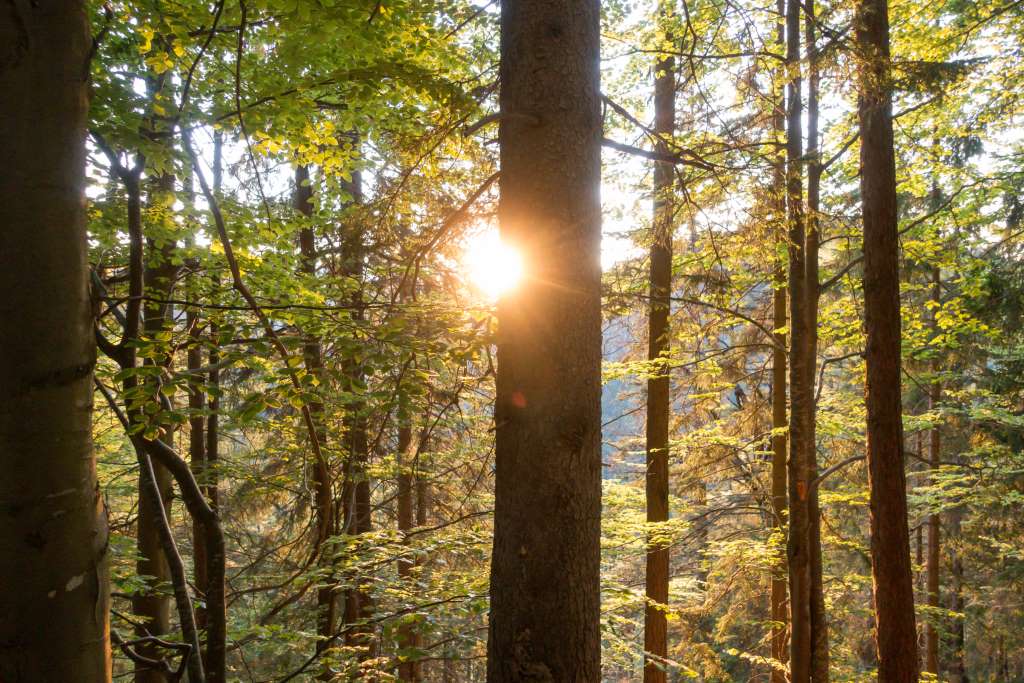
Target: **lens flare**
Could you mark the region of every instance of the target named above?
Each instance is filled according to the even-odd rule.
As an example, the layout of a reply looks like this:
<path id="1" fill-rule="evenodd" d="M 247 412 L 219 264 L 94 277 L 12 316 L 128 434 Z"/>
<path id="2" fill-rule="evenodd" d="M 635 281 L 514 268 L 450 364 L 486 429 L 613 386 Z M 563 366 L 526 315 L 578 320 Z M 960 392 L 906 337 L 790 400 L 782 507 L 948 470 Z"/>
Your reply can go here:
<path id="1" fill-rule="evenodd" d="M 471 282 L 480 293 L 491 300 L 495 300 L 516 287 L 523 277 L 523 265 L 521 256 L 517 250 L 501 241 L 497 231 L 489 230 L 473 236 L 467 241 L 463 256 L 463 264 Z"/>

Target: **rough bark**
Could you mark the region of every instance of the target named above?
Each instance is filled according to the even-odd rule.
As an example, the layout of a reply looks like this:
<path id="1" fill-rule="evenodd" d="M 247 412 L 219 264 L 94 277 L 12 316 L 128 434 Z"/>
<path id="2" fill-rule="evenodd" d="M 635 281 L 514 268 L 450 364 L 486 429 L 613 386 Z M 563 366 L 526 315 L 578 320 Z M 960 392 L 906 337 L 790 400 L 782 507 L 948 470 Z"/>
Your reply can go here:
<path id="1" fill-rule="evenodd" d="M 868 468 L 872 568 L 876 622 L 876 645 L 879 659 L 878 678 L 882 683 L 916 683 L 919 671 L 907 510 L 902 430 L 900 313 L 896 181 L 893 137 L 888 14 L 888 0 L 859 0 L 856 5 L 855 34 L 858 59 L 861 186 L 864 238 L 864 270 L 863 279 L 866 339 L 867 464 Z"/>
<path id="2" fill-rule="evenodd" d="M 495 533 L 491 566 L 488 674 L 489 683 L 520 681 L 600 681 L 599 591 L 601 490 L 600 415 L 601 313 L 600 308 L 600 166 L 601 122 L 599 60 L 599 3 L 595 0 L 509 0 L 501 6 L 500 126 L 501 188 L 499 219 L 503 239 L 521 251 L 524 263 L 524 282 L 498 302 L 496 417 Z"/>
<path id="3" fill-rule="evenodd" d="M 812 476 L 807 455 L 813 447 L 811 426 L 808 422 L 809 404 L 813 405 L 812 379 L 808 376 L 809 366 L 806 360 L 810 350 L 808 343 L 810 338 L 805 265 L 805 215 L 803 206 L 802 165 L 802 93 L 800 27 L 800 4 L 798 0 L 788 0 L 786 10 L 786 63 L 788 79 L 787 102 L 786 178 L 789 243 L 790 355 L 789 492 L 789 535 L 787 553 L 789 565 L 791 627 L 791 650 L 790 663 L 792 683 L 809 683 L 811 674 L 812 631 L 811 619 L 811 552 L 809 530 L 809 486 Z"/>
<path id="4" fill-rule="evenodd" d="M 92 450 L 92 371 L 95 359 L 86 257 L 84 187 L 89 35 L 83 3 L 76 0 L 41 0 L 34 3 L 9 3 L 0 13 L 0 145 L 6 164 L 0 178 L 0 283 L 3 293 L 0 313 L 0 457 L 0 680 L 13 683 L 104 682 L 110 680 L 107 559 L 107 523 Z"/>
<path id="5" fill-rule="evenodd" d="M 668 358 L 670 353 L 669 324 L 672 269 L 672 248 L 674 213 L 673 190 L 674 164 L 656 161 L 654 168 L 652 239 L 649 257 L 649 341 L 648 360 L 653 363 L 647 388 L 646 425 L 646 518 L 648 523 L 663 523 L 669 520 L 669 449 L 670 383 Z M 663 533 L 649 534 L 646 555 L 646 593 L 644 643 L 645 656 L 644 683 L 665 683 L 667 676 L 665 661 L 667 657 L 667 614 L 670 562 L 670 546 Z M 667 142 L 673 136 L 675 113 L 675 59 L 670 55 L 659 55 L 655 62 L 654 106 L 655 110 L 655 133 L 660 137 L 655 151 L 667 155 L 671 151 Z M 660 11 L 664 24 L 671 19 L 671 6 L 663 5 Z"/>

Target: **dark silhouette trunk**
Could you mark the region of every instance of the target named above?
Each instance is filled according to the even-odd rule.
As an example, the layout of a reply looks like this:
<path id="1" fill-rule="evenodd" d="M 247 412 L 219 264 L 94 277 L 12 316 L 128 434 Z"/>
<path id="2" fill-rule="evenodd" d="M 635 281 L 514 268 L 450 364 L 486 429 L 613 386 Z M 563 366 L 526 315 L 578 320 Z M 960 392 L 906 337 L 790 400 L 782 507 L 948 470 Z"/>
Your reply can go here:
<path id="1" fill-rule="evenodd" d="M 361 363 L 348 358 L 344 364 L 345 389 L 357 398 L 349 405 L 345 419 L 346 473 L 342 488 L 343 533 L 358 535 L 370 532 L 372 528 L 370 485 L 367 470 L 369 462 L 366 404 L 361 395 L 364 390 L 364 371 Z M 364 248 L 361 227 L 354 222 L 345 227 L 343 266 L 345 275 L 354 281 L 356 289 L 350 300 L 353 318 L 357 324 L 364 319 L 362 293 Z M 357 624 L 369 618 L 373 611 L 372 598 L 368 591 L 369 583 L 364 577 L 356 576 L 354 580 L 355 586 L 345 593 L 344 619 L 346 624 Z M 373 656 L 374 647 L 372 627 L 357 625 L 346 631 L 345 641 L 347 645 L 362 648 L 362 657 Z M 362 204 L 361 174 L 354 170 L 348 189 L 354 205 Z M 358 144 L 358 139 L 353 135 L 353 144 Z"/>
<path id="2" fill-rule="evenodd" d="M 855 32 L 859 73 L 859 117 L 861 148 L 861 186 L 864 238 L 864 270 L 863 279 L 866 339 L 867 464 L 868 468 L 872 568 L 876 622 L 876 644 L 879 658 L 878 679 L 885 683 L 917 683 L 919 670 L 907 510 L 902 428 L 901 383 L 901 324 L 900 315 L 896 180 L 893 137 L 888 12 L 887 0 L 860 0 L 856 5 Z"/>
<path id="3" fill-rule="evenodd" d="M 138 491 L 137 549 L 139 556 L 136 570 L 139 575 L 148 577 L 145 592 L 136 595 L 132 601 L 133 613 L 141 621 L 136 630 L 137 637 L 152 636 L 163 637 L 171 632 L 172 595 L 169 590 L 172 578 L 171 569 L 161 532 L 165 519 L 170 519 L 173 488 L 171 474 L 160 463 L 152 462 L 153 482 L 146 482 L 146 468 L 140 468 Z M 177 246 L 172 242 L 157 243 L 148 239 L 143 279 L 146 296 L 158 301 L 146 301 L 143 306 L 143 338 L 154 344 L 159 333 L 169 326 L 169 307 L 158 300 L 169 300 L 178 269 L 171 261 Z M 164 174 L 156 179 L 150 191 L 150 203 L 161 204 L 174 189 L 174 175 Z M 135 683 L 165 683 L 168 677 L 160 671 L 138 663 L 135 672 Z M 165 653 L 158 645 L 142 644 L 137 648 L 140 654 L 151 659 L 160 659 Z M 156 385 L 147 388 L 152 401 L 162 401 L 162 393 Z M 173 443 L 173 431 L 162 429 L 159 438 L 166 443 Z M 154 365 L 153 359 L 146 359 L 145 365 Z M 162 512 L 156 502 L 157 498 L 161 502 Z"/>
<path id="4" fill-rule="evenodd" d="M 312 464 L 313 496 L 313 510 L 315 531 L 313 552 L 321 565 L 327 566 L 332 563 L 332 557 L 324 555 L 324 545 L 332 534 L 335 526 L 334 516 L 333 483 L 329 464 L 323 453 L 327 439 L 323 402 L 318 398 L 309 404 L 309 411 L 314 423 L 320 454 Z M 294 209 L 306 219 L 299 235 L 300 257 L 300 271 L 311 279 L 316 277 L 318 260 L 314 230 L 309 222 L 313 212 L 312 191 L 308 167 L 301 165 L 295 168 Z M 319 638 L 315 649 L 319 653 L 326 649 L 333 634 L 337 618 L 334 581 L 325 579 L 317 591 L 316 625 Z M 322 345 L 319 337 L 315 335 L 306 335 L 303 342 L 303 357 L 307 372 L 319 382 L 318 391 L 325 391 L 327 379 L 324 369 Z"/>
<path id="5" fill-rule="evenodd" d="M 206 458 L 205 421 L 202 412 L 205 407 L 205 395 L 199 386 L 202 382 L 199 372 L 202 365 L 202 334 L 200 318 L 195 311 L 189 310 L 186 323 L 189 334 L 189 344 L 187 352 L 187 366 L 189 373 L 189 385 L 188 404 L 190 413 L 189 422 L 189 461 L 196 481 L 203 482 L 206 476 Z M 195 589 L 202 602 L 195 607 L 196 624 L 199 629 L 205 629 L 207 621 L 205 602 L 208 586 L 208 556 L 203 527 L 199 519 L 193 519 L 193 569 Z"/>
<path id="6" fill-rule="evenodd" d="M 491 569 L 487 681 L 493 683 L 520 681 L 600 681 L 600 609 L 601 428 L 600 175 L 601 119 L 599 58 L 600 16 L 598 0 L 511 0 L 501 5 L 500 127 L 501 187 L 499 219 L 503 239 L 523 254 L 524 282 L 498 302 L 496 417 L 495 531 Z"/>
<path id="7" fill-rule="evenodd" d="M 0 138 L 6 167 L 0 178 L 0 285 L 4 291 L 0 332 L 0 488 L 0 654 L 0 680 L 12 683 L 47 681 L 105 682 L 110 680 L 107 551 L 108 529 L 92 451 L 92 374 L 95 358 L 88 280 L 84 202 L 88 56 L 91 41 L 82 2 L 43 0 L 33 3 L 15 3 L 0 12 L 0 43 L 8 59 L 0 60 Z"/>
<path id="8" fill-rule="evenodd" d="M 665 523 L 669 518 L 669 442 L 670 396 L 669 357 L 670 353 L 669 324 L 672 269 L 672 248 L 674 213 L 673 190 L 674 164 L 656 161 L 654 169 L 652 240 L 649 258 L 649 345 L 648 358 L 653 364 L 647 390 L 646 453 L 646 518 L 648 523 Z M 644 644 L 645 656 L 644 683 L 666 683 L 667 615 L 670 555 L 669 540 L 662 531 L 649 533 L 646 557 L 646 594 Z M 673 56 L 659 56 L 655 62 L 655 132 L 661 138 L 656 145 L 656 152 L 669 155 L 675 116 L 675 65 Z M 664 24 L 671 20 L 671 7 L 663 6 L 660 10 Z"/>
<path id="9" fill-rule="evenodd" d="M 817 336 L 819 297 L 820 191 L 822 172 L 819 143 L 819 96 L 820 78 L 819 57 L 816 39 L 816 22 L 814 0 L 807 0 L 804 5 L 808 62 L 808 87 L 807 218 L 804 255 L 806 310 L 806 354 L 802 360 L 808 365 L 803 375 L 808 387 L 800 392 L 810 397 L 802 404 L 807 413 L 806 420 L 807 435 L 803 442 L 810 480 L 814 481 L 818 475 L 816 437 L 816 404 L 815 379 L 817 368 Z M 817 486 L 811 486 L 808 496 L 808 525 L 811 573 L 811 678 L 816 683 L 829 683 L 829 639 L 824 597 L 823 558 L 821 539 L 821 516 Z"/>

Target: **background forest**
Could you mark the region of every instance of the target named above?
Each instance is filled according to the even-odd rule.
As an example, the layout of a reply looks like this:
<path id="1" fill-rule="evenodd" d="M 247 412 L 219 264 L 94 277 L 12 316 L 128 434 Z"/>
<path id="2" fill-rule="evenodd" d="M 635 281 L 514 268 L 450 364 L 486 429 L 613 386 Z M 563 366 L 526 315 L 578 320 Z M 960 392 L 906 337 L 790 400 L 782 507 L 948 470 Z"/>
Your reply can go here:
<path id="1" fill-rule="evenodd" d="M 98 478 L 109 521 L 110 613 L 114 680 L 305 681 L 320 680 L 485 681 L 494 503 L 497 301 L 520 285 L 521 257 L 498 238 L 499 2 L 478 0 L 113 0 L 88 2 L 92 46 L 86 149 L 88 262 L 97 351 L 92 419 Z M 865 440 L 865 349 L 855 3 L 850 0 L 605 0 L 601 5 L 602 227 L 601 664 L 603 681 L 786 681 L 790 657 L 788 572 L 807 571 L 813 681 L 869 681 L 876 676 Z M 1024 131 L 1024 4 L 1018 0 L 892 0 L 889 7 L 899 233 L 903 424 L 910 549 L 923 680 L 1024 682 Z M 786 551 L 790 525 L 804 530 L 809 546 Z M 660 618 L 665 644 L 650 641 Z"/>

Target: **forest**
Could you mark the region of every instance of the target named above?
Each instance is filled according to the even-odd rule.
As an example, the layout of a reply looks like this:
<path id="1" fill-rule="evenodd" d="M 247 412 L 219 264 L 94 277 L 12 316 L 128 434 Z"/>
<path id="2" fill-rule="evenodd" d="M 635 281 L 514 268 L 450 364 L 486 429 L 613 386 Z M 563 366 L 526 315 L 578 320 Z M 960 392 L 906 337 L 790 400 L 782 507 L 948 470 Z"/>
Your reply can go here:
<path id="1" fill-rule="evenodd" d="M 278 683 L 297 682 L 680 683 L 1024 683 L 1024 0 L 7 0 L 0 4 L 0 596 L 0 683 Z"/>

